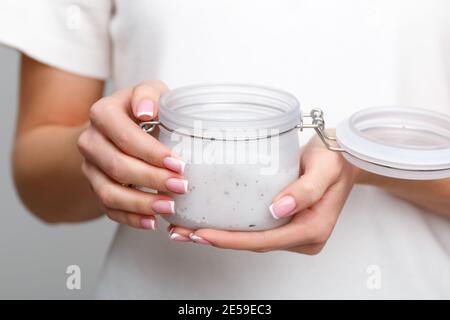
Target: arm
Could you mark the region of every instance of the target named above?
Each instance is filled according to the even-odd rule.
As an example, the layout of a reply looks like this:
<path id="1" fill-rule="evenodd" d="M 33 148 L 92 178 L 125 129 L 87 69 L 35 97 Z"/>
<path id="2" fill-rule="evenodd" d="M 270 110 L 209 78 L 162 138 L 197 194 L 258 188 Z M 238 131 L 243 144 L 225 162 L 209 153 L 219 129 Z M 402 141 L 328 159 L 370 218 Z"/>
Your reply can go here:
<path id="1" fill-rule="evenodd" d="M 450 217 L 450 179 L 446 179 L 429 181 L 416 181 L 396 179 L 385 177 L 362 171 L 358 176 L 357 183 L 362 184 L 375 186 L 385 190 L 400 198 L 431 211 L 445 216 Z"/>
<path id="2" fill-rule="evenodd" d="M 18 122 L 13 153 L 14 178 L 19 195 L 26 206 L 34 213 L 47 222 L 68 221 L 81 221 L 98 217 L 101 213 L 101 208 L 80 170 L 82 158 L 77 149 L 77 139 L 88 121 L 89 110 L 92 104 L 101 97 L 104 85 L 102 81 L 78 76 L 55 69 L 22 55 Z"/>

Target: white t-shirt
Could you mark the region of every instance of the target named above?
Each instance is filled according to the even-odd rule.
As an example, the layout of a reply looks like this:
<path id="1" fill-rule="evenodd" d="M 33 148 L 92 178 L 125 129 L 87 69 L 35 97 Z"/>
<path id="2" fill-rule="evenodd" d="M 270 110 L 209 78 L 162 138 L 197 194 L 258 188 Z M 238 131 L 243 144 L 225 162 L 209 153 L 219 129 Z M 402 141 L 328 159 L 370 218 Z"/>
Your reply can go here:
<path id="1" fill-rule="evenodd" d="M 200 82 L 225 81 L 257 83 L 282 88 L 297 95 L 304 109 L 318 105 L 324 110 L 329 128 L 361 108 L 380 105 L 399 105 L 426 108 L 450 114 L 450 2 L 446 0 L 260 0 L 231 1 L 227 0 L 133 0 L 42 0 L 38 1 L 4 0 L 0 3 L 0 41 L 14 47 L 47 64 L 82 75 L 104 79 L 111 76 L 117 88 L 151 78 L 161 79 L 173 87 Z M 98 289 L 98 298 L 274 298 L 450 298 L 450 221 L 372 187 L 355 186 L 324 251 L 314 257 L 285 252 L 261 254 L 218 249 L 203 245 L 175 243 L 169 240 L 163 224 L 157 233 L 120 226 L 107 258 Z M 302 133 L 301 138 L 304 143 L 308 135 Z"/>

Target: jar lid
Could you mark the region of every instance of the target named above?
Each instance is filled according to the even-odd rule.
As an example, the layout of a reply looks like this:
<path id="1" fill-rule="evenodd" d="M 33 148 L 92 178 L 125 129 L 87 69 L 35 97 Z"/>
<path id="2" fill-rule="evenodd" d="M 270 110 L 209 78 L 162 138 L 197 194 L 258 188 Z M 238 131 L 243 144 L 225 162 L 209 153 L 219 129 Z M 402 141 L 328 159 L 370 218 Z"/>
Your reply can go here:
<path id="1" fill-rule="evenodd" d="M 361 110 L 339 124 L 336 130 L 336 139 L 340 147 L 345 151 L 343 155 L 349 162 L 363 169 L 374 173 L 397 178 L 422 180 L 437 179 L 450 177 L 450 116 L 422 109 L 399 107 L 375 107 Z"/>

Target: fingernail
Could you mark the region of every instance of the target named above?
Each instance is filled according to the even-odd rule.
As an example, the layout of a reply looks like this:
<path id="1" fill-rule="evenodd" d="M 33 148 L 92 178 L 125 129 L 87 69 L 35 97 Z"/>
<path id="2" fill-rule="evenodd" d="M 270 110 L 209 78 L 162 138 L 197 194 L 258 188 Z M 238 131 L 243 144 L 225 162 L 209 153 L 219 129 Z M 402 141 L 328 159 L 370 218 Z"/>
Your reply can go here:
<path id="1" fill-rule="evenodd" d="M 151 99 L 142 99 L 138 104 L 136 108 L 136 115 L 139 119 L 144 120 L 151 120 L 153 116 L 154 112 L 154 105 Z"/>
<path id="2" fill-rule="evenodd" d="M 295 199 L 291 196 L 285 196 L 278 201 L 272 204 L 269 208 L 270 211 L 274 219 L 279 219 L 287 216 L 294 210 L 296 206 Z"/>
<path id="3" fill-rule="evenodd" d="M 166 182 L 166 186 L 168 190 L 177 193 L 182 194 L 187 192 L 188 186 L 188 181 L 183 179 L 175 178 L 169 178 Z"/>
<path id="4" fill-rule="evenodd" d="M 169 238 L 172 240 L 180 242 L 191 242 L 191 239 L 189 237 L 183 236 L 177 233 L 170 233 Z"/>
<path id="5" fill-rule="evenodd" d="M 205 244 L 209 245 L 212 244 L 208 241 L 199 236 L 196 235 L 192 233 L 189 236 L 189 237 L 193 242 L 201 244 Z"/>
<path id="6" fill-rule="evenodd" d="M 142 227 L 145 229 L 152 230 L 156 230 L 156 223 L 154 219 L 148 218 L 142 218 L 140 222 Z"/>
<path id="7" fill-rule="evenodd" d="M 157 200 L 152 203 L 152 210 L 153 210 L 158 213 L 173 214 L 175 213 L 175 205 L 174 201 L 168 200 Z"/>
<path id="8" fill-rule="evenodd" d="M 178 159 L 171 157 L 167 157 L 163 160 L 163 164 L 169 169 L 178 173 L 183 174 L 185 166 L 186 163 L 180 159 Z"/>

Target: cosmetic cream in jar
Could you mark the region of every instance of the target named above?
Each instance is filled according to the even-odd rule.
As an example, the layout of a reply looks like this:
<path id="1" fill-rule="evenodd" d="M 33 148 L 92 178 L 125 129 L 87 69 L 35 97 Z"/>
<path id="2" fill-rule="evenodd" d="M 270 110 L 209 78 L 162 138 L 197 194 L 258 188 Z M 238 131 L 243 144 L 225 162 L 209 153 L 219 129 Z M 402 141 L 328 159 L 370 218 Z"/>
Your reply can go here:
<path id="1" fill-rule="evenodd" d="M 302 113 L 298 101 L 293 95 L 276 89 L 250 85 L 214 84 L 210 85 L 184 87 L 170 91 L 161 97 L 160 103 L 159 120 L 141 123 L 143 130 L 149 133 L 159 126 L 159 139 L 187 162 L 184 175 L 189 182 L 188 192 L 184 195 L 170 194 L 175 200 L 176 214 L 163 217 L 172 224 L 193 229 L 208 228 L 227 230 L 254 231 L 272 229 L 289 222 L 289 218 L 275 220 L 269 209 L 274 197 L 290 183 L 299 177 L 299 147 L 298 132 L 304 129 L 314 129 L 326 147 L 332 152 L 340 152 L 347 161 L 362 169 L 376 174 L 399 179 L 418 180 L 429 180 L 450 178 L 450 117 L 430 110 L 395 106 L 365 108 L 339 123 L 336 129 L 336 136 L 329 136 L 325 129 L 324 115 L 322 109 L 313 109 Z"/>
<path id="2" fill-rule="evenodd" d="M 176 214 L 163 217 L 171 223 L 193 229 L 206 228 L 253 231 L 271 229 L 287 223 L 289 219 L 275 219 L 271 214 L 269 208 L 275 196 L 299 176 L 299 149 L 298 132 L 295 128 L 299 122 L 300 108 L 297 99 L 289 93 L 264 87 L 244 85 L 206 85 L 187 87 L 173 90 L 164 95 L 160 100 L 159 123 L 159 140 L 169 147 L 187 163 L 184 174 L 189 183 L 188 192 L 182 195 L 170 194 L 175 200 Z"/>

